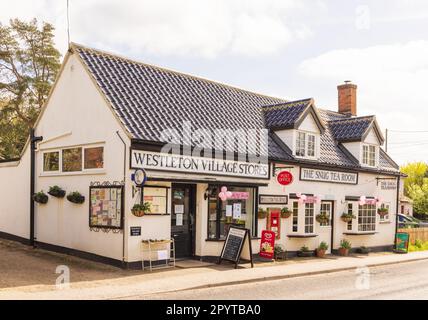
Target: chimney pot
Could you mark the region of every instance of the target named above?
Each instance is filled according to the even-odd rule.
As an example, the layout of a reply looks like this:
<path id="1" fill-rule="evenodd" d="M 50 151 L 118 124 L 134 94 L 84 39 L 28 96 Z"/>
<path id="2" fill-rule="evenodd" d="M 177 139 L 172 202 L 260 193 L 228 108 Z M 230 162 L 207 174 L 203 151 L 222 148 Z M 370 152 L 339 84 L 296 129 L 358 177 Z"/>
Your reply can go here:
<path id="1" fill-rule="evenodd" d="M 344 84 L 337 86 L 338 92 L 338 112 L 344 114 L 352 116 L 357 116 L 357 99 L 356 95 L 357 89 L 357 85 L 352 84 L 350 80 L 346 80 Z"/>

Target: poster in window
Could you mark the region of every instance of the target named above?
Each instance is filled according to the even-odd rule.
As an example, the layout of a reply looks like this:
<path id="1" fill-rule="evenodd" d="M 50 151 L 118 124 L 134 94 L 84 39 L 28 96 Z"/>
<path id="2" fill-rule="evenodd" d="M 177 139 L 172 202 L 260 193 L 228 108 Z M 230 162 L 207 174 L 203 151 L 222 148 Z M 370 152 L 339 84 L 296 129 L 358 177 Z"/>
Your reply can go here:
<path id="1" fill-rule="evenodd" d="M 233 210 L 233 206 L 231 205 L 226 205 L 226 217 L 232 217 Z"/>
<path id="2" fill-rule="evenodd" d="M 234 203 L 233 206 L 233 219 L 240 219 L 241 217 L 241 203 Z"/>
<path id="3" fill-rule="evenodd" d="M 122 229 L 122 220 L 123 210 L 122 206 L 123 200 L 123 186 L 90 186 L 90 193 L 90 227 L 93 228 L 101 228 Z"/>
<path id="4" fill-rule="evenodd" d="M 143 201 L 149 203 L 152 211 L 148 214 L 167 214 L 167 207 L 168 189 L 164 187 L 145 186 L 143 189 Z"/>

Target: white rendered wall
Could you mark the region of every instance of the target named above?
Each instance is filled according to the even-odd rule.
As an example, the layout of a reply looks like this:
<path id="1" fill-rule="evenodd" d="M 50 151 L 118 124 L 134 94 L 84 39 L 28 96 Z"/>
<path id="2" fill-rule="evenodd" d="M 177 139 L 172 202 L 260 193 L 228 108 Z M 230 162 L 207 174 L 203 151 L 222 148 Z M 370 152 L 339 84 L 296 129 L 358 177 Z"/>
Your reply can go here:
<path id="1" fill-rule="evenodd" d="M 117 130 L 127 145 L 126 150 L 129 150 L 129 140 L 82 65 L 76 56 L 72 54 L 66 64 L 46 109 L 36 129 L 36 135 L 42 135 L 45 141 L 40 144 L 36 157 L 36 172 L 37 178 L 36 191 L 48 191 L 50 186 L 57 185 L 69 192 L 78 191 L 86 197 L 85 203 L 80 205 L 72 204 L 68 200 L 51 197 L 46 205 L 36 205 L 36 237 L 37 241 L 74 249 L 116 259 L 122 260 L 123 237 L 121 233 L 89 231 L 89 189 L 90 183 L 95 181 L 104 182 L 122 181 L 124 174 L 124 146 L 117 134 Z M 42 173 L 42 152 L 67 147 L 95 144 L 104 145 L 104 170 L 98 173 L 46 174 Z M 125 214 L 129 210 L 128 205 L 129 201 L 125 201 Z"/>
<path id="2" fill-rule="evenodd" d="M 20 161 L 11 163 L 0 163 L 0 232 L 4 232 L 24 238 L 29 239 L 30 221 L 30 147 L 28 146 L 24 152 Z"/>

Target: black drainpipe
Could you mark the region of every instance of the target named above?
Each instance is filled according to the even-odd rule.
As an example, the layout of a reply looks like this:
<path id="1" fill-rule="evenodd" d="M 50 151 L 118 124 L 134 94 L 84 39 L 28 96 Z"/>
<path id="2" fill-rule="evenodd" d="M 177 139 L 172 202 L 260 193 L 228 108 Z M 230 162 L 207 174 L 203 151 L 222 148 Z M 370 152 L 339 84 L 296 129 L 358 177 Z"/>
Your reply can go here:
<path id="1" fill-rule="evenodd" d="M 116 133 L 122 142 L 124 146 L 124 159 L 123 178 L 124 185 L 123 190 L 123 196 L 125 200 L 125 195 L 126 175 L 126 144 L 125 142 L 118 131 L 116 131 Z M 123 240 L 122 247 L 122 267 L 125 267 L 125 245 L 126 235 L 126 231 L 125 220 L 123 224 L 124 225 L 123 230 L 123 237 L 122 242 Z M 125 219 L 125 212 L 123 212 L 123 219 Z"/>
<path id="2" fill-rule="evenodd" d="M 35 192 L 35 156 L 36 146 L 37 142 L 43 141 L 43 136 L 36 137 L 35 134 L 34 129 L 31 129 L 30 132 L 31 156 L 30 154 L 31 160 L 30 167 L 30 240 L 30 245 L 34 247 L 35 245 L 35 205 L 34 201 L 33 196 Z"/>
<path id="3" fill-rule="evenodd" d="M 397 178 L 397 187 L 396 204 L 396 213 L 395 230 L 395 234 L 398 232 L 399 218 L 398 220 L 399 206 L 399 202 L 400 184 L 400 180 L 401 176 L 399 175 Z M 394 236 L 394 250 L 395 248 L 395 241 L 396 243 L 395 235 Z"/>

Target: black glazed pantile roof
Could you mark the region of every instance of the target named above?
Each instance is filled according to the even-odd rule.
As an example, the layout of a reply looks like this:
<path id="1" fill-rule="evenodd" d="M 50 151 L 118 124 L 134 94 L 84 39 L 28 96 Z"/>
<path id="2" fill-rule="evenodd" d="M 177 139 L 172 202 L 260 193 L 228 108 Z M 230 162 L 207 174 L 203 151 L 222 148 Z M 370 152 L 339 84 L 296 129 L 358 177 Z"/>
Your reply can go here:
<path id="1" fill-rule="evenodd" d="M 262 95 L 215 82 L 138 62 L 100 51 L 73 44 L 72 48 L 77 52 L 120 120 L 133 139 L 144 142 L 176 143 L 185 145 L 189 135 L 208 130 L 222 129 L 226 132 L 239 130 L 284 129 L 293 127 L 303 114 L 313 103 L 313 99 L 308 99 L 290 102 L 282 99 Z M 315 161 L 296 159 L 287 145 L 271 130 L 267 140 L 269 158 L 278 161 L 285 161 L 343 167 L 357 170 L 362 168 L 358 162 L 341 143 L 354 139 L 360 139 L 369 126 L 373 121 L 374 117 L 351 118 L 340 113 L 319 109 L 315 109 L 323 130 L 321 130 L 320 158 Z M 371 171 L 390 171 L 397 172 L 397 166 L 382 149 L 380 155 L 380 167 Z M 241 151 L 232 136 L 230 140 L 226 139 L 222 148 L 227 151 Z M 250 144 L 247 154 L 259 154 L 260 150 L 266 151 L 264 146 Z M 216 148 L 211 143 L 203 142 L 203 138 L 196 146 L 204 148 Z"/>
<path id="2" fill-rule="evenodd" d="M 296 122 L 307 108 L 309 107 L 312 102 L 312 99 L 306 99 L 304 100 L 295 101 L 269 106 L 264 106 L 263 109 L 265 120 L 265 124 L 268 128 L 275 129 L 279 128 L 283 129 L 292 128 Z"/>
<path id="3" fill-rule="evenodd" d="M 367 116 L 363 117 L 359 117 L 343 119 L 335 120 L 329 122 L 329 126 L 332 134 L 337 141 L 345 142 L 348 141 L 360 141 L 363 137 L 367 130 L 372 124 L 375 118 L 374 116 Z"/>

